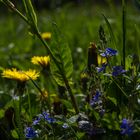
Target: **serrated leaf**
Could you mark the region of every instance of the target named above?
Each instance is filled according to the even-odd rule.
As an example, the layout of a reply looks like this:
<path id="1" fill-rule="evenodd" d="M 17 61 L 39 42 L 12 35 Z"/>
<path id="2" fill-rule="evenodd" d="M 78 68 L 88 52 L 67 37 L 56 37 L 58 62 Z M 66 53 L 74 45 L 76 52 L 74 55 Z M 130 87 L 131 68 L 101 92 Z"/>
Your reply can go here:
<path id="1" fill-rule="evenodd" d="M 71 51 L 66 40 L 64 36 L 58 28 L 56 24 L 53 24 L 52 29 L 53 29 L 52 34 L 52 38 L 51 49 L 53 54 L 59 63 L 60 70 L 59 68 L 58 70 L 58 68 L 54 62 L 52 60 L 51 66 L 51 70 L 55 80 L 56 80 L 57 84 L 62 85 L 60 86 L 64 86 L 64 81 L 63 76 L 64 74 L 68 81 L 72 80 L 71 79 L 71 78 L 73 70 L 73 66 L 71 54 Z"/>

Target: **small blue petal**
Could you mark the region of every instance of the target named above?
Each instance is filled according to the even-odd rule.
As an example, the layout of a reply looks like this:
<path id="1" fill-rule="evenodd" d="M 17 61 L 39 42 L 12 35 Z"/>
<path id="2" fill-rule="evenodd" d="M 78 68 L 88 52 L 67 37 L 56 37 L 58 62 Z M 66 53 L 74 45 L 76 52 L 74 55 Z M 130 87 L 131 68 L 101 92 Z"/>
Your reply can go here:
<path id="1" fill-rule="evenodd" d="M 49 113 L 45 112 L 43 112 L 44 119 L 49 123 L 53 123 L 57 121 L 52 117 L 51 117 Z"/>
<path id="2" fill-rule="evenodd" d="M 65 123 L 61 126 L 65 129 L 69 127 L 70 126 L 66 123 Z"/>
<path id="3" fill-rule="evenodd" d="M 109 65 L 107 63 L 103 63 L 101 68 L 98 67 L 96 68 L 98 73 L 99 73 L 105 70 L 107 65 Z"/>
<path id="4" fill-rule="evenodd" d="M 93 106 L 97 104 L 99 101 L 100 103 L 100 99 L 101 93 L 98 91 L 96 91 L 95 95 L 93 97 L 90 102 L 90 105 Z"/>
<path id="5" fill-rule="evenodd" d="M 94 101 L 98 101 L 100 96 L 101 96 L 101 93 L 98 91 L 96 91 L 96 94 L 94 96 Z"/>
<path id="6" fill-rule="evenodd" d="M 57 121 L 53 118 L 48 118 L 45 120 L 49 123 L 55 123 Z"/>
<path id="7" fill-rule="evenodd" d="M 107 48 L 106 47 L 105 52 L 101 53 L 100 55 L 104 57 L 108 57 L 117 55 L 118 52 L 116 52 L 118 51 L 111 48 Z"/>
<path id="8" fill-rule="evenodd" d="M 113 69 L 112 76 L 117 76 L 126 72 L 126 70 L 124 70 L 122 66 L 114 66 Z"/>
<path id="9" fill-rule="evenodd" d="M 132 122 L 131 122 L 125 118 L 122 120 L 122 122 L 120 128 L 121 128 L 121 132 L 119 132 L 123 135 L 127 134 L 125 135 L 131 135 L 133 132 L 133 126 Z"/>
<path id="10" fill-rule="evenodd" d="M 29 139 L 34 138 L 37 136 L 37 132 L 31 127 L 26 127 L 25 132 L 25 137 L 27 138 L 31 138 Z"/>

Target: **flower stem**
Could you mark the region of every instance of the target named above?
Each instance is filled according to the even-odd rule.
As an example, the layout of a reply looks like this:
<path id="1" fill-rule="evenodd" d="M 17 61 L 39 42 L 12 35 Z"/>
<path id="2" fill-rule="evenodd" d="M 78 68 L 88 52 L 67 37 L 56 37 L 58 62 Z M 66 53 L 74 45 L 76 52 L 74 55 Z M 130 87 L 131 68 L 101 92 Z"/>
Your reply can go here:
<path id="1" fill-rule="evenodd" d="M 122 0 L 122 31 L 123 45 L 123 60 L 122 61 L 124 69 L 125 69 L 125 61 L 126 51 L 125 53 L 126 47 L 126 4 L 125 0 Z"/>
<path id="2" fill-rule="evenodd" d="M 128 96 L 118 83 L 111 77 L 111 79 L 117 86 L 122 92 L 125 96 L 126 97 L 128 98 Z"/>
<path id="3" fill-rule="evenodd" d="M 55 63 L 57 67 L 61 73 L 62 76 L 67 90 L 68 90 L 71 100 L 73 104 L 74 110 L 75 108 L 76 113 L 79 113 L 79 111 L 77 103 L 75 98 L 72 92 L 71 88 L 67 79 L 64 73 L 62 68 L 60 67 L 59 63 L 56 58 L 55 58 L 48 45 L 41 36 L 38 30 L 35 30 L 38 32 L 36 34 L 43 44 L 48 51 L 48 52 L 52 58 Z"/>
<path id="4" fill-rule="evenodd" d="M 31 104 L 30 95 L 28 91 L 28 99 L 29 111 L 30 121 L 32 121 L 32 117 Z"/>
<path id="5" fill-rule="evenodd" d="M 17 14 L 31 27 L 33 27 L 34 31 L 34 34 L 38 37 L 45 47 L 52 59 L 58 68 L 62 76 L 66 87 L 69 93 L 73 106 L 77 114 L 78 112 L 79 114 L 79 111 L 77 103 L 75 98 L 72 92 L 71 88 L 67 79 L 64 73 L 62 68 L 60 67 L 59 63 L 53 54 L 49 46 L 44 40 L 41 36 L 41 35 L 37 27 L 38 26 L 32 26 L 34 25 L 30 23 L 27 17 L 24 16 L 21 12 L 17 10 L 13 4 L 14 3 L 12 3 L 9 1 L 3 1 L 4 4 Z"/>

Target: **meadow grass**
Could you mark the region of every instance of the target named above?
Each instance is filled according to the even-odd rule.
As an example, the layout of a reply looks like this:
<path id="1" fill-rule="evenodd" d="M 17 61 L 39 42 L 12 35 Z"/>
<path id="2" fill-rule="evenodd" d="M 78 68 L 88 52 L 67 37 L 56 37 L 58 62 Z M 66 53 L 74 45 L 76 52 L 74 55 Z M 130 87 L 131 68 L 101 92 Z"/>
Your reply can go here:
<path id="1" fill-rule="evenodd" d="M 66 87 L 71 98 L 71 101 L 66 101 L 70 98 L 63 95 L 63 86 L 58 85 L 56 83 L 51 81 L 52 77 L 47 76 L 51 73 L 46 72 L 44 68 L 41 71 L 43 74 L 37 82 L 33 82 L 32 78 L 28 77 L 31 81 L 27 84 L 30 88 L 26 89 L 23 85 L 26 83 L 19 83 L 17 88 L 15 91 L 13 87 L 15 87 L 14 83 L 0 77 L 1 84 L 0 88 L 1 94 L 2 107 L 6 106 L 7 107 L 12 105 L 11 97 L 9 93 L 14 96 L 17 91 L 22 99 L 14 102 L 19 104 L 19 108 L 15 109 L 16 113 L 19 112 L 19 114 L 15 114 L 17 118 L 17 126 L 19 130 L 16 131 L 22 140 L 22 121 L 29 125 L 32 121 L 32 116 L 36 116 L 40 112 L 47 106 L 50 114 L 43 114 L 44 116 L 38 119 L 42 120 L 45 115 L 47 121 L 56 122 L 52 119 L 51 108 L 52 103 L 56 112 L 62 108 L 57 108 L 60 99 L 56 96 L 62 97 L 61 101 L 66 107 L 68 112 L 67 117 L 71 117 L 74 113 L 74 108 L 78 114 L 79 113 L 76 107 L 73 103 L 74 99 L 72 93 L 76 94 L 76 99 L 78 103 L 80 110 L 85 112 L 94 125 L 93 121 L 97 121 L 97 125 L 101 119 L 101 125 L 106 127 L 110 130 L 120 130 L 119 125 L 120 122 L 115 122 L 115 116 L 118 120 L 123 119 L 122 124 L 125 123 L 131 128 L 131 123 L 127 122 L 123 117 L 128 115 L 132 120 L 133 108 L 130 107 L 130 103 L 133 103 L 133 98 L 129 98 L 130 92 L 122 81 L 124 77 L 118 78 L 114 78 L 118 74 L 112 73 L 114 77 L 108 78 L 96 73 L 95 69 L 91 69 L 87 71 L 87 63 L 89 45 L 93 50 L 95 45 L 102 47 L 106 47 L 101 49 L 106 50 L 106 52 L 101 54 L 107 55 L 108 48 L 113 48 L 109 57 L 115 56 L 118 50 L 118 56 L 110 63 L 110 59 L 106 55 L 107 62 L 109 65 L 108 71 L 119 69 L 121 74 L 127 72 L 120 67 L 111 67 L 111 65 L 123 65 L 128 71 L 130 66 L 135 67 L 135 61 L 134 64 L 130 62 L 135 55 L 139 56 L 140 52 L 139 46 L 140 42 L 139 38 L 140 32 L 139 25 L 140 27 L 139 19 L 140 21 L 139 13 L 140 11 L 136 10 L 134 6 L 130 5 L 126 6 L 126 18 L 122 13 L 122 6 L 108 5 L 109 7 L 101 5 L 83 5 L 78 7 L 69 4 L 51 11 L 45 10 L 37 12 L 38 22 L 38 26 L 41 32 L 52 32 L 52 23 L 56 23 L 69 45 L 71 51 L 74 69 L 72 78 L 74 83 L 69 82 L 67 78 L 68 73 L 61 70 L 66 67 L 64 61 L 70 59 L 70 56 L 62 55 L 63 57 L 58 56 L 59 51 L 55 53 L 55 43 L 51 45 L 51 40 L 47 43 L 53 48 L 51 48 L 54 53 L 50 55 L 53 59 L 58 58 L 56 62 L 56 66 L 63 65 L 58 67 L 62 75 Z M 36 37 L 28 32 L 28 26 L 16 15 L 10 11 L 5 14 L 1 14 L 0 27 L 0 58 L 0 69 L 16 67 L 18 69 L 26 70 L 29 68 L 34 68 L 41 69 L 31 64 L 31 57 L 36 55 L 43 56 L 50 52 L 45 50 L 45 49 L 41 42 L 40 36 Z M 101 102 L 100 109 L 104 112 L 99 112 L 99 114 L 95 111 L 101 111 L 96 108 L 92 110 L 88 103 L 85 106 L 82 100 L 83 97 L 89 98 L 91 106 L 98 101 L 104 100 L 106 109 L 110 111 L 113 109 L 112 104 L 116 110 L 111 114 L 107 112 L 103 118 L 101 113 L 105 113 Z M 47 124 L 47 128 L 44 132 L 50 131 L 50 137 L 54 139 L 60 137 L 62 131 L 58 132 L 53 125 Z M 76 137 L 76 139 L 80 139 L 84 134 L 77 129 L 70 121 L 66 119 L 71 125 L 70 129 L 71 135 Z M 132 77 L 126 76 L 128 80 L 126 84 L 128 85 L 130 89 L 137 88 L 137 74 L 136 79 Z M 36 94 L 40 92 L 44 99 L 44 93 L 42 88 L 47 87 L 50 94 L 47 93 L 48 100 L 46 102 Z M 83 76 L 88 82 L 88 90 L 84 91 L 81 84 L 81 72 Z M 24 96 L 20 95 L 20 94 L 24 87 L 27 94 Z M 106 89 L 105 93 L 101 97 L 99 89 L 101 90 Z M 65 54 L 69 54 L 69 50 L 66 51 L 66 47 L 59 52 L 65 51 Z M 105 33 L 105 41 L 101 37 L 101 33 Z M 58 122 L 58 126 L 63 124 L 64 119 Z M 22 118 L 18 115 L 22 112 L 25 116 Z M 92 91 L 93 97 L 92 100 L 90 96 L 88 96 Z M 62 59 L 63 64 L 59 62 L 59 57 Z M 127 102 L 129 106 L 124 107 L 125 102 Z M 104 133 L 104 129 L 100 129 L 101 133 Z M 90 133 L 90 131 L 85 130 L 82 128 L 85 132 Z M 67 130 L 66 136 L 70 137 Z M 134 87 L 128 84 L 132 82 Z M 112 123 L 113 121 L 115 124 L 114 129 Z M 112 103 L 106 103 L 106 101 L 111 101 Z M 81 125 L 79 120 L 78 128 Z M 58 89 L 53 87 L 57 85 L 58 87 Z M 65 115 L 64 109 L 63 107 L 62 111 Z M 109 74 L 105 73 L 107 76 L 111 76 Z M 46 135 L 41 133 L 42 137 Z M 59 135 L 55 137 L 54 134 L 58 134 Z M 49 82 L 53 83 L 49 86 Z M 126 111 L 130 110 L 130 114 Z M 90 128 L 92 124 L 88 124 Z M 94 117 L 93 120 L 89 117 Z M 102 65 L 103 68 L 107 66 Z M 74 119 L 78 117 L 75 115 Z M 133 73 L 134 75 L 139 73 Z M 47 79 L 43 79 L 44 76 Z M 3 110 L 1 109 L 1 115 Z M 15 134 L 11 134 L 15 137 Z M 114 44 L 113 39 L 116 43 Z M 86 95 L 82 94 L 85 92 Z M 60 35 L 60 43 L 61 41 Z M 4 83 L 8 82 L 8 84 Z"/>

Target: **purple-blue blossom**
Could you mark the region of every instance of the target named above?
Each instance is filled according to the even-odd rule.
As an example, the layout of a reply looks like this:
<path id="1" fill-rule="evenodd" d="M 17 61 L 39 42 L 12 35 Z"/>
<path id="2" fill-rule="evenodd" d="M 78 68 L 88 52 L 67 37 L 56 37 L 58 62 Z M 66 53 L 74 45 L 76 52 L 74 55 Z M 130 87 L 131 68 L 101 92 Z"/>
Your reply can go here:
<path id="1" fill-rule="evenodd" d="M 43 114 L 39 114 L 35 119 L 34 118 L 33 125 L 38 125 L 42 119 L 42 121 L 47 121 L 49 123 L 54 123 L 56 121 L 55 118 L 51 117 L 49 113 L 45 112 L 41 113 Z"/>
<path id="2" fill-rule="evenodd" d="M 100 98 L 99 98 L 101 95 L 102 94 L 98 91 L 96 91 L 96 92 L 91 101 L 90 100 L 90 105 L 93 106 L 99 102 L 100 102 Z"/>
<path id="3" fill-rule="evenodd" d="M 44 115 L 40 114 L 34 119 L 33 124 L 34 125 L 38 125 L 43 117 L 43 116 Z"/>
<path id="4" fill-rule="evenodd" d="M 113 69 L 112 76 L 117 76 L 126 72 L 126 70 L 124 70 L 122 66 L 114 66 Z"/>
<path id="5" fill-rule="evenodd" d="M 127 134 L 125 135 L 131 135 L 133 132 L 133 123 L 129 120 L 125 118 L 122 120 L 122 122 L 120 127 L 121 129 L 121 134 L 123 135 Z"/>
<path id="6" fill-rule="evenodd" d="M 49 113 L 45 112 L 43 112 L 44 119 L 49 123 L 54 123 L 56 121 L 55 118 L 51 117 Z"/>
<path id="7" fill-rule="evenodd" d="M 100 54 L 102 57 L 108 57 L 117 55 L 118 52 L 116 52 L 118 51 L 111 48 L 107 48 L 104 50 L 106 51 Z"/>
<path id="8" fill-rule="evenodd" d="M 36 137 L 37 136 L 37 132 L 31 127 L 26 127 L 25 132 L 25 137 L 31 139 Z"/>
<path id="9" fill-rule="evenodd" d="M 65 123 L 61 126 L 65 129 L 69 128 L 69 125 L 66 123 Z"/>
<path id="10" fill-rule="evenodd" d="M 109 65 L 107 63 L 103 63 L 102 66 L 103 67 L 98 67 L 96 68 L 98 73 L 99 73 L 105 70 L 107 65 Z"/>

